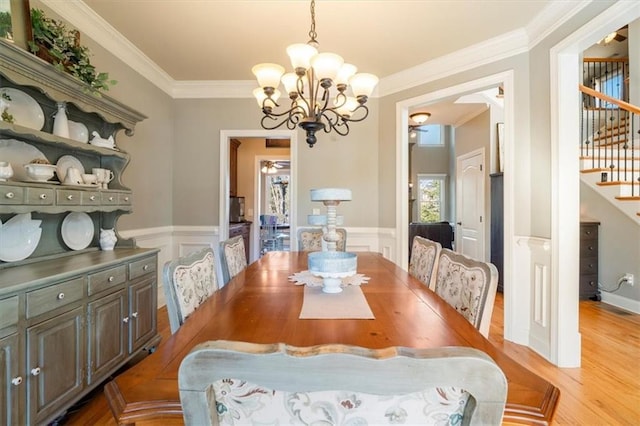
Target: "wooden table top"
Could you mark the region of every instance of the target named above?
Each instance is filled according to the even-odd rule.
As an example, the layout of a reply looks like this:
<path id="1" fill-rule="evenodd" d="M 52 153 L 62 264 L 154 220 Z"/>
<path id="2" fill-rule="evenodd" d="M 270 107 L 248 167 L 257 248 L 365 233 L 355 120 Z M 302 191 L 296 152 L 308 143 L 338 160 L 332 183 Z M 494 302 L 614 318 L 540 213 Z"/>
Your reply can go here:
<path id="1" fill-rule="evenodd" d="M 297 346 L 338 343 L 374 348 L 394 346 L 418 347 L 467 346 L 483 350 L 503 369 L 508 381 L 508 392 L 504 423 L 550 424 L 559 396 L 559 391 L 555 386 L 518 364 L 489 342 L 465 319 L 438 296 L 404 270 L 376 253 L 358 252 L 358 272 L 372 278 L 361 288 L 376 319 L 302 320 L 298 318 L 303 300 L 303 286 L 295 285 L 287 279 L 291 274 L 307 269 L 307 254 L 294 252 L 270 252 L 249 266 L 196 310 L 179 330 L 160 346 L 158 350 L 106 385 L 105 393 L 116 419 L 122 424 L 150 418 L 181 416 L 178 387 L 178 369 L 181 361 L 197 343 L 221 339 L 265 343 L 281 342 Z"/>

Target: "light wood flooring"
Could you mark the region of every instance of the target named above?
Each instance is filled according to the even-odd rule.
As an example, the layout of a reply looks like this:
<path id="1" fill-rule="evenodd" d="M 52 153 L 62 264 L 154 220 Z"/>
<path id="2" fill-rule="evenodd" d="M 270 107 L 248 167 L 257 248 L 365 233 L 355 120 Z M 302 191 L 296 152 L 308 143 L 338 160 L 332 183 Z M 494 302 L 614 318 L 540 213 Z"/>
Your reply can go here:
<path id="1" fill-rule="evenodd" d="M 561 393 L 553 424 L 558 425 L 640 425 L 640 315 L 632 314 L 603 303 L 591 301 L 581 301 L 579 305 L 580 315 L 580 331 L 582 338 L 582 366 L 578 368 L 557 368 L 533 351 L 526 347 L 503 340 L 503 294 L 497 293 L 489 339 L 515 360 L 556 385 Z M 115 425 L 106 401 L 99 390 L 76 412 L 61 421 L 60 425 Z M 158 318 L 160 332 L 164 340 L 170 333 L 166 308 L 160 308 Z M 171 423 L 166 419 L 152 423 L 165 426 Z"/>

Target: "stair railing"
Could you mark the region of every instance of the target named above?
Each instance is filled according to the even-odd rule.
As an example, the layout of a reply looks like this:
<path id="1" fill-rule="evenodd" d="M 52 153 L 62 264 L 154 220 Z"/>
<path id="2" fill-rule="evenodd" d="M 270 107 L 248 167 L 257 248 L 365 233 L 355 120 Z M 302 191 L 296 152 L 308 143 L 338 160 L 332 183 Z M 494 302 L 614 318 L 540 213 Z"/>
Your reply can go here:
<path id="1" fill-rule="evenodd" d="M 631 184 L 631 196 L 640 196 L 640 185 L 633 182 L 640 182 L 640 156 L 639 152 L 640 144 L 635 138 L 640 134 L 639 127 L 640 108 L 627 102 L 614 98 L 583 85 L 578 86 L 583 95 L 583 99 L 580 152 L 583 159 L 588 159 L 592 170 L 602 172 L 602 181 L 618 182 Z"/>

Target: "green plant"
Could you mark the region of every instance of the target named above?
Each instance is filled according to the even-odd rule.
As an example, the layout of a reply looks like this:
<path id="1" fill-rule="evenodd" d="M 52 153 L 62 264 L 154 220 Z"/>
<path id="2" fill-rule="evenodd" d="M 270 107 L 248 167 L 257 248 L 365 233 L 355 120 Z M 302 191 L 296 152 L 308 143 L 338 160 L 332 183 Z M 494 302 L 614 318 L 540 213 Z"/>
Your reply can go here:
<path id="1" fill-rule="evenodd" d="M 0 12 L 0 37 L 3 38 L 12 39 L 12 27 L 11 14 L 8 12 Z"/>
<path id="2" fill-rule="evenodd" d="M 29 41 L 29 48 L 31 52 L 49 61 L 59 70 L 70 74 L 87 84 L 94 93 L 100 90 L 109 90 L 109 86 L 116 84 L 116 80 L 109 80 L 108 73 L 97 71 L 90 61 L 90 50 L 85 46 L 80 45 L 78 31 L 67 27 L 63 22 L 46 17 L 42 10 L 33 8 L 31 14 L 33 41 Z"/>
<path id="3" fill-rule="evenodd" d="M 13 115 L 8 112 L 9 105 L 5 102 L 7 101 L 11 101 L 11 97 L 8 94 L 4 93 L 0 93 L 0 119 L 5 122 L 12 123 L 14 123 L 14 119 Z"/>

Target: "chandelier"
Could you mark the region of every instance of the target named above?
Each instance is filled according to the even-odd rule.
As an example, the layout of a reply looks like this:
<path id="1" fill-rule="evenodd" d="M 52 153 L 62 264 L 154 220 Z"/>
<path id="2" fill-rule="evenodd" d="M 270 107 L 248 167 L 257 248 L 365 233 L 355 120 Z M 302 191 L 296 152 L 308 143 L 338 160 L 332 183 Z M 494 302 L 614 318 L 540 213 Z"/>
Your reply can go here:
<path id="1" fill-rule="evenodd" d="M 365 104 L 379 80 L 374 74 L 358 73 L 355 66 L 344 62 L 343 58 L 333 52 L 318 53 L 315 26 L 315 0 L 311 0 L 311 28 L 309 32 L 310 40 L 305 44 L 292 44 L 286 49 L 291 61 L 294 72 L 286 73 L 284 67 L 271 63 L 264 63 L 253 66 L 252 71 L 260 84 L 253 92 L 264 115 L 260 125 L 265 129 L 272 130 L 284 125 L 292 131 L 297 125 L 306 131 L 306 141 L 311 148 L 316 142 L 316 132 L 322 130 L 326 133 L 334 131 L 343 137 L 349 133 L 349 123 L 363 121 L 368 115 L 369 111 Z M 290 107 L 284 111 L 276 112 L 280 106 L 277 101 L 281 93 L 278 89 L 281 81 L 291 102 Z M 351 95 L 347 94 L 347 88 L 351 88 Z"/>

